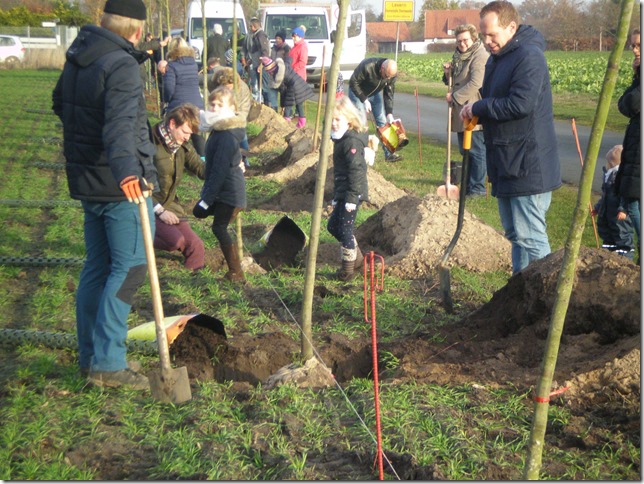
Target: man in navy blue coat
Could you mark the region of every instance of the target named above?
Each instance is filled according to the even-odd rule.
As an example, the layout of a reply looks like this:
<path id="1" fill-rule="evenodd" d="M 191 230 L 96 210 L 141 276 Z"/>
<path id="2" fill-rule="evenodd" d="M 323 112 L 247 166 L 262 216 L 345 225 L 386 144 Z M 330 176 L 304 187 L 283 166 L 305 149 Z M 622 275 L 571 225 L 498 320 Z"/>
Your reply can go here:
<path id="1" fill-rule="evenodd" d="M 52 95 L 53 109 L 62 121 L 67 180 L 71 198 L 81 200 L 84 211 L 85 263 L 81 272 L 76 297 L 76 318 L 80 372 L 89 377 L 89 382 L 102 387 L 129 386 L 142 391 L 150 387 L 146 376 L 131 370 L 126 358 L 127 321 L 137 288 L 145 282 L 147 266 L 138 205 L 144 203 L 152 220 L 154 215 L 146 181 L 157 186 L 157 173 L 153 163 L 155 148 L 151 142 L 144 93 L 139 64 L 147 59 L 147 53 L 136 49 L 142 35 L 147 13 L 143 0 L 107 0 L 99 26 L 85 25 L 66 53 L 66 63 Z"/>
<path id="2" fill-rule="evenodd" d="M 550 205 L 552 192 L 561 185 L 560 166 L 553 119 L 551 86 L 548 69 L 544 54 L 545 41 L 542 35 L 531 26 L 521 25 L 519 15 L 512 3 L 502 0 L 496 0 L 483 7 L 480 13 L 480 29 L 484 42 L 491 54 L 486 65 L 480 101 L 462 107 L 461 116 L 464 120 L 477 116 L 483 127 L 486 149 L 488 174 L 492 187 L 492 195 L 497 197 L 500 217 L 506 236 L 512 244 L 512 265 L 514 275 L 531 263 L 549 254 L 550 249 L 546 228 L 546 213 Z"/>

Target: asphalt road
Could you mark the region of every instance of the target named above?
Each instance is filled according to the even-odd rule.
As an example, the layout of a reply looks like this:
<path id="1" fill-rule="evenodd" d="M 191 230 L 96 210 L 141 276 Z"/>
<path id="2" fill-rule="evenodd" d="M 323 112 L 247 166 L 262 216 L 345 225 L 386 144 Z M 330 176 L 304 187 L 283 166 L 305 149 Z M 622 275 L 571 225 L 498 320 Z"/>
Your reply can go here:
<path id="1" fill-rule="evenodd" d="M 581 176 L 581 165 L 577 148 L 570 121 L 555 121 L 555 128 L 560 159 L 562 180 L 567 183 L 577 186 Z M 443 100 L 419 95 L 420 117 L 420 128 L 421 134 L 445 143 L 447 139 L 447 105 Z M 416 100 L 414 94 L 396 93 L 394 101 L 394 115 L 401 118 L 407 132 L 408 138 L 417 137 L 418 129 L 418 120 Z M 604 130 L 593 180 L 593 191 L 600 193 L 602 180 L 602 167 L 605 163 L 605 155 L 612 146 L 623 143 L 623 133 Z M 577 122 L 577 130 L 582 153 L 585 156 L 590 136 L 591 127 L 580 126 Z M 452 134 L 452 159 L 459 154 L 456 134 Z"/>

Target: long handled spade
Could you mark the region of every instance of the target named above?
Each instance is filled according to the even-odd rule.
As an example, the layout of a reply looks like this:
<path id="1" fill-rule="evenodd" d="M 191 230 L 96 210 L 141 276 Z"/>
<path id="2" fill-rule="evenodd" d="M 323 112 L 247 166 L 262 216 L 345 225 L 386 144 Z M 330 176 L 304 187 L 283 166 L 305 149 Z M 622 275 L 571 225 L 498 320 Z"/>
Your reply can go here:
<path id="1" fill-rule="evenodd" d="M 161 366 L 160 372 L 154 372 L 148 375 L 152 397 L 163 402 L 181 403 L 192 399 L 187 367 L 183 367 L 176 369 L 171 368 L 168 343 L 164 323 L 163 309 L 150 225 L 146 203 L 139 203 L 139 209 L 151 287 L 155 320 L 155 327 Z"/>
<path id="2" fill-rule="evenodd" d="M 459 199 L 459 188 L 455 185 L 451 185 L 451 126 L 452 108 L 451 103 L 448 105 L 447 128 L 447 155 L 446 176 L 445 185 L 442 185 L 437 188 L 437 195 L 451 199 Z M 449 82 L 448 87 L 449 92 L 451 92 L 452 82 L 452 75 L 450 74 L 448 82 Z"/>
<path id="3" fill-rule="evenodd" d="M 469 153 L 471 146 L 472 131 L 478 122 L 478 118 L 475 116 L 470 121 L 465 128 L 463 139 L 463 167 L 461 177 L 461 187 L 459 197 L 459 202 L 457 224 L 456 231 L 445 252 L 439 264 L 440 290 L 443 303 L 448 312 L 453 312 L 453 303 L 451 295 L 450 280 L 450 273 L 447 261 L 459 238 L 463 223 L 465 204 L 465 196 L 469 172 Z"/>

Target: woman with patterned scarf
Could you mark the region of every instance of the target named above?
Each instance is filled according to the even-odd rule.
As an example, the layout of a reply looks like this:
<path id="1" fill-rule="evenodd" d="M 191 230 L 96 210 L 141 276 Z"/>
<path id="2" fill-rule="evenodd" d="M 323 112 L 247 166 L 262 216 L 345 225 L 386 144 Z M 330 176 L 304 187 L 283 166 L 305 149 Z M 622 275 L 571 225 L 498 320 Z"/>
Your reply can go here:
<path id="1" fill-rule="evenodd" d="M 443 81 L 448 85 L 450 75 L 452 79 L 452 90 L 446 94 L 446 102 L 452 106 L 452 113 L 451 126 L 452 132 L 457 132 L 459 146 L 459 150 L 463 155 L 463 137 L 464 125 L 459 115 L 462 107 L 466 104 L 470 104 L 481 99 L 479 91 L 483 82 L 485 67 L 489 54 L 480 40 L 475 26 L 471 24 L 460 25 L 455 29 L 456 47 L 451 63 L 443 63 L 444 72 Z M 470 162 L 469 176 L 466 195 L 473 196 L 486 195 L 485 179 L 487 174 L 485 144 L 481 125 L 477 125 L 472 134 L 472 141 L 469 158 Z"/>

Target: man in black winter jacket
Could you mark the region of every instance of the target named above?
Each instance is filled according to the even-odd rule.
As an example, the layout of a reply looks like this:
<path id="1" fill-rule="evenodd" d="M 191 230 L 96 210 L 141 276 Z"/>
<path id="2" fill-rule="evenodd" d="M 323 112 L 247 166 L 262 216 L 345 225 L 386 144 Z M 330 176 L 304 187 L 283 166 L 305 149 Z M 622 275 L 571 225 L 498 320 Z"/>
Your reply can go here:
<path id="1" fill-rule="evenodd" d="M 394 121 L 393 112 L 394 93 L 397 76 L 397 64 L 393 59 L 377 58 L 366 58 L 360 63 L 351 76 L 349 84 L 349 98 L 361 114 L 364 124 L 367 125 L 367 115 L 372 111 L 378 128 Z M 393 162 L 401 160 L 401 156 L 391 152 L 383 145 L 385 160 Z"/>
<path id="2" fill-rule="evenodd" d="M 147 183 L 157 184 L 157 175 L 153 164 L 154 146 L 151 141 L 139 64 L 147 58 L 147 54 L 135 49 L 142 35 L 146 17 L 146 9 L 142 0 L 107 0 L 99 27 L 91 25 L 84 26 L 66 53 L 66 63 L 52 95 L 54 111 L 63 123 L 64 145 L 67 179 L 71 197 L 81 201 L 83 206 L 86 260 L 80 276 L 76 299 L 76 317 L 80 371 L 95 385 L 113 387 L 125 385 L 138 389 L 149 389 L 148 378 L 129 369 L 126 359 L 127 320 L 135 292 L 146 278 L 146 260 L 138 204 L 145 203 L 152 221 L 154 218 Z"/>
<path id="3" fill-rule="evenodd" d="M 225 64 L 225 52 L 230 48 L 230 44 L 227 39 L 223 35 L 223 27 L 219 24 L 215 24 L 213 30 L 214 30 L 213 35 L 209 37 L 207 41 L 207 45 L 208 57 L 214 57 L 218 58 L 221 65 Z"/>

